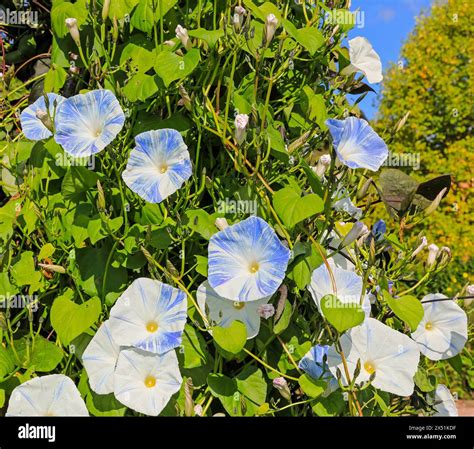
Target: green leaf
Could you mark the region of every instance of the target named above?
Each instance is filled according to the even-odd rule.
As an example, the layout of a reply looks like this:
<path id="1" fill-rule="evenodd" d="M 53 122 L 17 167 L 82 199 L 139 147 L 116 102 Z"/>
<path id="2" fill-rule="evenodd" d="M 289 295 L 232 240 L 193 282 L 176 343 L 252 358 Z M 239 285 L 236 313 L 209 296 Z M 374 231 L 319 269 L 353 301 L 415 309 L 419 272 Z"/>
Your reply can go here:
<path id="1" fill-rule="evenodd" d="M 123 19 L 125 15 L 129 15 L 133 9 L 139 2 L 139 0 L 113 0 L 110 3 L 108 18 L 113 19 L 114 17 L 118 20 Z"/>
<path id="2" fill-rule="evenodd" d="M 400 170 L 396 169 L 384 169 L 381 174 L 379 180 L 379 186 L 381 193 L 381 197 L 389 213 L 394 217 L 397 215 L 401 218 L 409 208 L 419 184 L 416 180 L 411 177 Z"/>
<path id="3" fill-rule="evenodd" d="M 51 323 L 58 336 L 63 344 L 67 345 L 76 337 L 85 331 L 97 321 L 100 315 L 102 306 L 99 298 L 95 297 L 81 304 L 77 304 L 71 300 L 74 295 L 71 289 L 67 289 L 64 294 L 55 300 L 51 309 Z"/>
<path id="4" fill-rule="evenodd" d="M 287 227 L 292 228 L 298 223 L 306 219 L 323 211 L 324 207 L 324 204 L 321 198 L 315 194 L 309 194 L 302 197 L 291 187 L 286 187 L 274 193 L 273 200 L 273 204 L 276 211 Z"/>
<path id="5" fill-rule="evenodd" d="M 246 342 L 247 336 L 246 327 L 242 322 L 238 321 L 234 321 L 230 326 L 225 328 L 217 326 L 212 328 L 213 337 L 216 343 L 223 349 L 233 354 L 239 353 L 244 347 Z"/>
<path id="6" fill-rule="evenodd" d="M 124 416 L 127 408 L 116 399 L 113 393 L 105 395 L 99 395 L 90 390 L 86 397 L 86 403 L 88 411 L 94 416 Z"/>
<path id="7" fill-rule="evenodd" d="M 31 251 L 27 251 L 22 253 L 18 262 L 13 265 L 11 273 L 14 280 L 17 286 L 31 286 L 30 291 L 34 291 L 40 287 L 41 283 L 42 277 L 40 272 L 35 270 L 35 266 L 33 257 L 33 253 Z"/>
<path id="8" fill-rule="evenodd" d="M 239 396 L 235 394 L 238 392 L 237 387 L 237 383 L 235 379 L 232 379 L 222 374 L 216 374 L 210 373 L 207 378 L 207 383 L 211 392 L 211 394 L 219 399 L 226 410 L 231 416 L 239 415 L 239 404 L 234 401 L 234 397 Z"/>
<path id="9" fill-rule="evenodd" d="M 461 356 L 462 355 L 458 354 L 457 355 L 446 360 L 448 361 L 448 362 L 458 374 L 463 375 L 464 373 L 463 365 Z"/>
<path id="10" fill-rule="evenodd" d="M 283 25 L 286 30 L 290 36 L 294 39 L 301 45 L 313 56 L 324 44 L 325 40 L 323 35 L 319 29 L 314 27 L 306 27 L 298 29 L 288 20 L 283 20 Z"/>
<path id="11" fill-rule="evenodd" d="M 124 48 L 120 57 L 120 63 L 121 65 L 128 61 L 129 61 L 129 68 L 132 73 L 136 71 L 142 73 L 146 72 L 153 67 L 155 60 L 155 53 L 147 49 L 140 45 L 133 43 L 128 43 Z"/>
<path id="12" fill-rule="evenodd" d="M 248 409 L 251 405 L 255 406 L 259 406 L 265 403 L 267 391 L 267 385 L 264 379 L 262 371 L 254 366 L 246 366 L 236 378 L 238 391 L 245 395 L 250 401 L 247 405 Z"/>
<path id="13" fill-rule="evenodd" d="M 13 233 L 13 224 L 16 219 L 16 214 L 17 208 L 19 208 L 21 204 L 20 201 L 11 200 L 4 205 L 4 206 L 0 208 L 0 239 L 8 239 Z"/>
<path id="14" fill-rule="evenodd" d="M 285 330 L 286 330 L 290 322 L 292 313 L 292 309 L 291 304 L 287 301 L 285 304 L 284 310 L 283 310 L 282 314 L 279 319 L 275 324 L 273 330 L 276 335 L 280 334 Z"/>
<path id="15" fill-rule="evenodd" d="M 196 268 L 195 268 L 198 273 L 205 277 L 207 277 L 208 273 L 208 258 L 204 256 L 199 255 L 195 255 L 196 261 Z"/>
<path id="16" fill-rule="evenodd" d="M 184 363 L 181 365 L 186 369 L 190 369 L 199 367 L 205 365 L 207 362 L 207 351 L 206 344 L 203 338 L 193 327 L 186 323 L 183 334 L 182 341 L 182 345 L 180 351 L 183 355 Z"/>
<path id="17" fill-rule="evenodd" d="M 327 112 L 326 104 L 323 95 L 319 94 L 315 94 L 313 90 L 309 86 L 305 86 L 303 89 L 304 94 L 306 98 L 306 112 L 310 120 L 314 120 L 319 126 L 323 131 L 327 129 L 325 122 L 328 117 Z"/>
<path id="18" fill-rule="evenodd" d="M 3 408 L 5 403 L 5 390 L 1 389 L 0 390 L 0 408 Z"/>
<path id="19" fill-rule="evenodd" d="M 58 93 L 63 86 L 66 81 L 67 77 L 67 73 L 62 67 L 55 65 L 57 64 L 52 64 L 50 69 L 47 73 L 44 82 L 44 91 L 50 93 L 48 92 L 53 92 Z"/>
<path id="20" fill-rule="evenodd" d="M 54 370 L 63 358 L 63 353 L 61 349 L 52 342 L 40 336 L 36 336 L 33 342 L 29 341 L 27 338 L 23 338 L 14 342 L 16 354 L 17 354 L 21 362 L 21 366 L 26 369 L 31 368 L 38 372 L 49 372 Z"/>
<path id="21" fill-rule="evenodd" d="M 218 231 L 217 227 L 215 225 L 215 220 L 219 216 L 217 213 L 210 215 L 202 209 L 196 209 L 194 210 L 189 210 L 185 212 L 187 219 L 187 226 L 192 230 L 199 233 L 201 235 L 206 239 L 210 239 L 210 237 Z"/>
<path id="22" fill-rule="evenodd" d="M 224 35 L 224 31 L 220 29 L 216 30 L 207 30 L 203 28 L 199 28 L 194 30 L 188 30 L 189 36 L 205 41 L 209 46 L 209 47 L 214 48 L 218 40 Z"/>
<path id="23" fill-rule="evenodd" d="M 303 374 L 298 381 L 300 386 L 306 395 L 311 398 L 316 398 L 320 396 L 326 390 L 327 386 L 327 382 L 323 380 L 316 380 L 312 378 L 307 374 Z"/>
<path id="24" fill-rule="evenodd" d="M 123 89 L 123 92 L 125 95 L 132 103 L 136 101 L 144 101 L 148 98 L 154 95 L 158 92 L 158 86 L 156 85 L 155 76 L 147 75 L 143 73 L 139 73 L 136 75 L 132 76 L 128 82 Z"/>
<path id="25" fill-rule="evenodd" d="M 131 25 L 136 28 L 146 33 L 150 33 L 152 31 L 154 26 L 159 20 L 163 16 L 177 3 L 177 0 L 161 0 L 155 4 L 157 5 L 155 12 L 152 7 L 153 2 L 143 0 L 138 2 L 138 5 L 133 14 L 131 20 Z"/>
<path id="26" fill-rule="evenodd" d="M 331 394 L 326 398 L 322 397 L 318 400 L 312 405 L 312 410 L 316 416 L 336 416 L 342 413 L 347 407 L 347 403 L 344 399 L 342 394 L 339 390 Z"/>
<path id="27" fill-rule="evenodd" d="M 269 14 L 274 14 L 278 21 L 280 22 L 282 18 L 281 13 L 276 5 L 270 2 L 266 2 L 259 6 L 258 6 L 251 0 L 244 0 L 245 5 L 252 13 L 256 17 L 264 22 L 266 18 Z"/>
<path id="28" fill-rule="evenodd" d="M 8 299 L 18 293 L 18 288 L 12 285 L 11 283 L 7 272 L 2 272 L 4 273 L 0 273 L 0 297 L 3 299 Z"/>
<path id="29" fill-rule="evenodd" d="M 321 308 L 326 319 L 335 327 L 337 331 L 341 333 L 362 323 L 365 318 L 365 314 L 359 304 L 355 303 L 342 303 L 335 295 L 326 295 L 321 300 Z"/>
<path id="30" fill-rule="evenodd" d="M 87 21 L 88 15 L 86 0 L 79 0 L 75 3 L 65 2 L 60 3 L 58 2 L 53 3 L 53 7 L 50 14 L 52 27 L 54 32 L 58 37 L 62 38 L 69 34 L 65 21 L 68 18 L 75 18 L 77 21 L 79 29 Z"/>
<path id="31" fill-rule="evenodd" d="M 0 347 L 0 378 L 2 378 L 9 374 L 14 370 L 15 366 L 13 359 L 8 351 L 1 344 Z"/>
<path id="32" fill-rule="evenodd" d="M 426 393 L 431 392 L 436 390 L 437 386 L 437 380 L 435 375 L 429 374 L 423 367 L 419 367 L 414 377 L 414 381 L 416 385 L 421 391 Z"/>
<path id="33" fill-rule="evenodd" d="M 62 182 L 61 192 L 65 199 L 76 201 L 83 196 L 83 194 L 96 185 L 98 179 L 98 175 L 85 167 L 77 166 L 70 166 Z"/>
<path id="34" fill-rule="evenodd" d="M 46 243 L 41 249 L 38 255 L 38 260 L 43 260 L 47 258 L 49 258 L 54 254 L 55 250 L 54 246 L 50 243 Z"/>
<path id="35" fill-rule="evenodd" d="M 298 288 L 302 290 L 306 288 L 310 282 L 312 273 L 315 269 L 323 263 L 323 259 L 319 251 L 312 244 L 308 243 L 296 242 L 293 249 L 295 255 L 295 259 L 290 268 L 288 274 L 288 278 L 294 280 Z M 322 253 L 326 252 L 321 248 Z"/>
<path id="36" fill-rule="evenodd" d="M 388 292 L 384 290 L 383 295 L 389 306 L 396 316 L 406 323 L 410 328 L 413 333 L 416 329 L 424 316 L 424 310 L 420 301 L 415 296 L 406 295 L 399 298 L 393 298 Z"/>
<path id="37" fill-rule="evenodd" d="M 198 66 L 200 59 L 200 53 L 199 49 L 193 48 L 184 55 L 184 57 L 169 51 L 163 51 L 158 54 L 155 61 L 154 67 L 157 74 L 163 81 L 167 88 L 173 81 L 184 78 L 193 72 L 194 69 Z"/>

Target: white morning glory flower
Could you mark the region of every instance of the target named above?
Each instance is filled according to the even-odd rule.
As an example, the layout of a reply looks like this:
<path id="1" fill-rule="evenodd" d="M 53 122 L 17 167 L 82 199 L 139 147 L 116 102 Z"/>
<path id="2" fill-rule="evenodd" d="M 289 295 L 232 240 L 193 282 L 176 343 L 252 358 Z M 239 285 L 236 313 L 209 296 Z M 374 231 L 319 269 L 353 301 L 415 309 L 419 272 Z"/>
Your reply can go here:
<path id="1" fill-rule="evenodd" d="M 182 378 L 179 370 L 178 361 L 175 351 L 172 350 L 160 355 L 134 349 L 121 350 L 118 360 L 114 378 L 114 395 L 123 404 L 136 411 L 147 415 L 156 416 L 162 411 L 169 401 L 173 394 L 179 391 L 182 383 Z"/>
<path id="2" fill-rule="evenodd" d="M 356 37 L 356 38 L 349 40 L 349 54 L 351 66 L 365 75 L 370 84 L 379 83 L 383 80 L 382 69 L 382 64 L 379 56 L 373 48 L 369 41 L 363 37 Z"/>
<path id="3" fill-rule="evenodd" d="M 135 140 L 137 146 L 131 152 L 126 169 L 122 174 L 122 178 L 129 188 L 150 203 L 159 203 L 178 190 L 186 180 L 190 178 L 192 171 L 189 153 L 180 133 L 172 129 L 161 129 L 142 133 L 136 136 Z"/>
<path id="4" fill-rule="evenodd" d="M 283 281 L 290 256 L 290 251 L 281 243 L 274 230 L 261 218 L 252 216 L 213 235 L 210 240 L 208 250 L 208 280 L 210 285 L 220 296 L 235 301 L 252 301 L 273 295 Z"/>
<path id="5" fill-rule="evenodd" d="M 372 384 L 375 388 L 401 396 L 410 396 L 414 390 L 414 382 L 413 378 L 417 370 L 420 356 L 420 352 L 415 342 L 405 335 L 394 330 L 373 318 L 367 318 L 362 324 L 351 329 L 342 335 L 340 342 L 345 356 L 350 377 L 352 382 L 356 366 L 359 359 L 361 363 L 361 370 L 356 382 L 360 384 L 369 380 L 370 376 L 375 372 L 375 377 Z M 335 376 L 338 368 L 341 372 L 344 381 L 347 385 L 346 373 L 340 355 L 333 346 L 328 349 L 328 367 Z"/>
<path id="6" fill-rule="evenodd" d="M 83 354 L 82 360 L 88 376 L 91 389 L 98 394 L 107 394 L 112 393 L 114 389 L 113 382 L 113 376 L 120 350 L 120 346 L 116 344 L 111 334 L 109 327 L 109 319 L 102 324 L 89 344 Z"/>
<path id="7" fill-rule="evenodd" d="M 348 214 L 350 216 L 358 220 L 362 217 L 363 212 L 361 208 L 359 208 L 354 205 L 349 197 L 345 197 L 335 202 L 333 206 L 334 209 L 339 212 L 344 212 Z"/>
<path id="8" fill-rule="evenodd" d="M 337 297 L 340 302 L 347 304 L 360 304 L 363 283 L 362 278 L 353 271 L 344 269 L 339 267 L 330 258 L 329 262 L 330 272 L 324 263 L 314 270 L 312 274 L 311 281 L 308 287 L 312 297 L 322 315 L 321 302 L 322 298 L 328 295 L 333 295 Z M 371 307 L 368 295 L 364 295 L 362 307 L 367 317 L 370 315 Z"/>
<path id="9" fill-rule="evenodd" d="M 147 278 L 138 278 L 130 285 L 120 297 L 110 311 L 109 328 L 114 341 L 121 346 L 133 346 L 149 352 L 161 354 L 180 345 L 187 315 L 187 305 L 186 296 L 184 292 L 169 285 Z"/>
<path id="10" fill-rule="evenodd" d="M 89 416 L 85 403 L 73 381 L 67 376 L 60 374 L 53 374 L 34 378 L 20 385 L 13 390 L 10 398 L 6 416 Z"/>
<path id="11" fill-rule="evenodd" d="M 61 145 L 65 151 L 74 157 L 88 157 L 101 151 L 113 141 L 124 125 L 125 116 L 118 101 L 112 92 L 108 90 L 101 89 L 92 91 L 65 99 L 56 113 L 55 121 L 56 127 L 54 136 L 57 143 Z"/>
<path id="12" fill-rule="evenodd" d="M 316 345 L 311 348 L 299 362 L 298 367 L 315 380 L 323 380 L 329 383 L 323 395 L 325 397 L 339 388 L 338 380 L 332 375 L 324 358 L 328 352 L 329 346 L 325 345 Z"/>
<path id="13" fill-rule="evenodd" d="M 432 416 L 458 416 L 458 411 L 455 402 L 454 398 L 451 394 L 449 389 L 443 384 L 439 384 L 436 389 L 434 401 L 434 408 L 437 412 Z"/>
<path id="14" fill-rule="evenodd" d="M 467 314 L 452 300 L 439 300 L 447 297 L 438 293 L 426 295 L 422 300 L 424 311 L 424 315 L 420 323 L 414 333 L 412 333 L 412 338 L 418 343 L 421 353 L 431 360 L 444 360 L 455 356 L 462 350 L 467 340 Z"/>
<path id="15" fill-rule="evenodd" d="M 221 297 L 206 281 L 200 285 L 197 291 L 197 298 L 198 304 L 202 311 L 206 314 L 206 306 L 208 310 L 208 316 L 211 322 L 222 327 L 229 327 L 233 321 L 240 321 L 245 324 L 247 333 L 247 339 L 255 337 L 259 331 L 261 318 L 259 312 L 259 308 L 263 305 L 267 304 L 271 297 L 270 295 L 261 299 L 249 302 L 238 301 L 234 301 Z"/>
<path id="16" fill-rule="evenodd" d="M 24 134 L 28 139 L 36 141 L 48 138 L 52 135 L 52 131 L 45 126 L 44 121 L 49 119 L 47 117 L 42 121 L 40 117 L 42 115 L 49 114 L 50 117 L 54 119 L 55 111 L 64 99 L 64 97 L 50 92 L 47 96 L 49 103 L 49 111 L 46 106 L 45 97 L 43 96 L 39 97 L 35 102 L 23 110 L 20 117 L 21 126 Z"/>
<path id="17" fill-rule="evenodd" d="M 388 157 L 388 149 L 385 143 L 365 120 L 354 117 L 349 117 L 343 120 L 329 119 L 326 122 L 332 137 L 335 150 L 338 157 L 343 164 L 351 168 L 364 168 L 373 171 L 377 171 Z"/>

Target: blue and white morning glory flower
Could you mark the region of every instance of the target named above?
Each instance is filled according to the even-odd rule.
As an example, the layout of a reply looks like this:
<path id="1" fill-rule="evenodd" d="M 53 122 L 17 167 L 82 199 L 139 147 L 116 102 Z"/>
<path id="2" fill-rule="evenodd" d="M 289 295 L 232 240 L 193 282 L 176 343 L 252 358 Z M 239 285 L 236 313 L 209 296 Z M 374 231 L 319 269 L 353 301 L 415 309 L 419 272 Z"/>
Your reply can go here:
<path id="1" fill-rule="evenodd" d="M 161 129 L 142 133 L 135 137 L 136 147 L 131 152 L 126 169 L 122 174 L 123 180 L 131 190 L 150 203 L 159 203 L 182 187 L 184 182 L 191 177 L 192 169 L 189 153 L 180 133 L 172 129 Z"/>
<path id="2" fill-rule="evenodd" d="M 458 416 L 458 412 L 454 398 L 449 390 L 446 386 L 442 384 L 438 384 L 435 393 L 434 402 L 433 406 L 435 410 L 434 416 Z"/>
<path id="3" fill-rule="evenodd" d="M 124 125 L 125 116 L 118 101 L 112 92 L 108 90 L 100 89 L 81 94 L 65 99 L 56 113 L 55 122 L 56 126 L 54 139 L 73 157 L 88 157 L 101 151 L 113 141 Z"/>
<path id="4" fill-rule="evenodd" d="M 184 292 L 169 285 L 147 278 L 138 278 L 130 285 L 120 297 L 110 311 L 109 328 L 114 341 L 121 346 L 132 346 L 149 352 L 161 354 L 180 345 L 187 315 L 187 305 L 186 296 Z"/>
<path id="5" fill-rule="evenodd" d="M 210 285 L 220 296 L 235 301 L 254 301 L 272 295 L 281 284 L 284 278 L 291 252 L 281 243 L 274 230 L 261 218 L 252 216 L 213 235 L 210 239 L 208 251 L 208 280 Z"/>
<path id="6" fill-rule="evenodd" d="M 326 396 L 340 387 L 337 380 L 330 371 L 325 358 L 328 352 L 329 346 L 325 345 L 314 345 L 305 355 L 298 364 L 298 367 L 315 380 L 324 380 L 329 384 L 322 396 Z"/>
<path id="7" fill-rule="evenodd" d="M 343 120 L 329 119 L 326 122 L 332 137 L 335 150 L 338 157 L 342 163 L 350 168 L 364 168 L 373 171 L 377 171 L 382 165 L 388 157 L 388 149 L 385 143 L 365 120 L 354 117 L 349 117 Z"/>
<path id="8" fill-rule="evenodd" d="M 382 64 L 379 56 L 373 48 L 370 42 L 366 38 L 358 36 L 356 38 L 349 40 L 349 52 L 350 62 L 349 71 L 360 71 L 365 75 L 369 83 L 379 83 L 383 80 L 382 69 Z"/>
<path id="9" fill-rule="evenodd" d="M 422 299 L 424 315 L 416 330 L 412 334 L 412 338 L 418 343 L 421 353 L 431 360 L 437 361 L 447 359 L 456 356 L 463 348 L 467 340 L 467 314 L 452 300 L 441 300 L 447 297 L 441 293 L 427 295 Z"/>
<path id="10" fill-rule="evenodd" d="M 322 314 L 321 302 L 322 298 L 328 295 L 333 295 L 337 297 L 340 302 L 348 304 L 351 303 L 359 304 L 362 292 L 363 283 L 362 278 L 353 271 L 344 269 L 339 267 L 330 259 L 328 263 L 330 270 L 324 263 L 313 271 L 310 283 L 308 287 L 312 297 L 320 312 Z M 364 294 L 362 308 L 367 316 L 369 316 L 371 308 L 368 295 Z"/>
<path id="11" fill-rule="evenodd" d="M 49 104 L 49 108 L 47 108 L 45 98 L 44 96 L 39 97 L 35 102 L 23 110 L 20 116 L 20 120 L 23 133 L 28 139 L 36 141 L 48 138 L 52 135 L 52 123 L 48 127 L 44 124 L 54 119 L 58 107 L 65 98 L 61 96 L 53 93 L 48 93 L 47 96 Z"/>
<path id="12" fill-rule="evenodd" d="M 120 350 L 120 346 L 114 341 L 109 328 L 109 321 L 107 320 L 100 327 L 84 352 L 82 358 L 83 364 L 86 370 L 91 388 L 95 392 L 99 394 L 108 394 L 113 392 L 114 388 L 113 381 L 113 377 Z"/>
<path id="13" fill-rule="evenodd" d="M 25 382 L 17 387 L 13 390 L 10 398 L 6 416 L 89 416 L 85 403 L 73 381 L 67 376 L 60 374 L 54 374 L 35 378 Z"/>
<path id="14" fill-rule="evenodd" d="M 267 304 L 272 296 L 268 296 L 255 301 L 248 302 L 238 301 L 234 301 L 221 297 L 206 281 L 200 285 L 197 291 L 197 300 L 200 308 L 205 314 L 207 307 L 209 321 L 213 324 L 222 327 L 229 327 L 233 321 L 240 321 L 245 324 L 247 333 L 247 340 L 254 337 L 259 333 L 261 319 L 259 309 L 263 305 Z"/>
<path id="15" fill-rule="evenodd" d="M 375 388 L 401 396 L 410 396 L 414 390 L 414 382 L 413 378 L 417 370 L 420 356 L 420 352 L 416 343 L 406 335 L 394 330 L 374 318 L 367 318 L 362 324 L 349 330 L 341 336 L 340 342 L 346 361 L 347 368 L 352 382 L 359 359 L 361 364 L 360 373 L 356 380 L 357 385 L 367 381 L 375 372 L 375 377 L 372 384 Z M 341 356 L 333 345 L 328 349 L 328 366 L 334 376 L 339 369 L 342 374 L 343 381 L 347 386 L 347 378 L 344 365 Z"/>
<path id="16" fill-rule="evenodd" d="M 173 394 L 179 391 L 182 383 L 182 378 L 179 370 L 178 361 L 175 351 L 171 350 L 161 355 L 154 354 L 136 349 L 125 349 L 120 352 L 114 377 L 114 394 L 119 402 L 136 411 L 147 415 L 156 416 L 162 411 L 169 401 Z"/>

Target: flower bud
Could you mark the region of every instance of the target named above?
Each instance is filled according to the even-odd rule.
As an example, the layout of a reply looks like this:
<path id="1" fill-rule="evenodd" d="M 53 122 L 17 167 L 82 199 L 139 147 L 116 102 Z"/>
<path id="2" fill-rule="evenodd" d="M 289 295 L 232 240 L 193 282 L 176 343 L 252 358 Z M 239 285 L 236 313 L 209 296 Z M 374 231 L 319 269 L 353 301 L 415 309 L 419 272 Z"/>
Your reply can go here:
<path id="1" fill-rule="evenodd" d="M 291 401 L 291 393 L 286 380 L 282 377 L 278 377 L 273 380 L 273 385 L 287 401 Z"/>
<path id="2" fill-rule="evenodd" d="M 434 244 L 430 244 L 428 247 L 429 252 L 426 264 L 428 269 L 429 268 L 435 263 L 439 251 L 439 247 L 438 246 Z"/>
<path id="3" fill-rule="evenodd" d="M 64 267 L 58 265 L 48 264 L 38 263 L 38 266 L 42 268 L 47 271 L 52 272 L 63 274 L 67 272 L 66 271 Z"/>
<path id="4" fill-rule="evenodd" d="M 178 25 L 175 30 L 176 34 L 176 37 L 179 38 L 183 46 L 189 51 L 192 47 L 192 43 L 189 37 L 187 29 L 183 27 L 180 25 Z"/>
<path id="5" fill-rule="evenodd" d="M 324 174 L 331 163 L 331 156 L 328 154 L 323 154 L 319 159 L 316 167 L 313 168 L 313 170 L 318 177 L 321 178 Z"/>
<path id="6" fill-rule="evenodd" d="M 265 25 L 265 45 L 269 45 L 275 33 L 278 23 L 278 21 L 274 14 L 270 14 L 266 16 Z"/>
<path id="7" fill-rule="evenodd" d="M 233 23 L 235 31 L 238 32 L 242 29 L 243 24 L 245 15 L 247 14 L 247 11 L 241 6 L 236 6 L 234 10 Z"/>
<path id="8" fill-rule="evenodd" d="M 363 199 L 366 195 L 369 189 L 373 182 L 372 178 L 370 178 L 366 180 L 366 181 L 362 186 L 360 190 L 357 193 L 356 197 L 358 200 Z"/>
<path id="9" fill-rule="evenodd" d="M 179 103 L 185 106 L 186 109 L 190 111 L 191 109 L 191 100 L 188 93 L 182 84 L 180 84 L 178 88 L 181 98 L 181 99 Z"/>
<path id="10" fill-rule="evenodd" d="M 106 208 L 106 205 L 104 192 L 101 184 L 99 180 L 97 180 L 97 188 L 98 192 L 97 203 L 97 207 L 100 213 L 105 212 Z"/>
<path id="11" fill-rule="evenodd" d="M 203 416 L 203 409 L 202 405 L 198 404 L 197 403 L 194 407 L 194 412 L 195 416 Z"/>
<path id="12" fill-rule="evenodd" d="M 452 255 L 451 251 L 449 247 L 443 246 L 439 251 L 437 258 L 438 263 L 440 266 L 444 266 L 448 264 L 452 257 Z"/>
<path id="13" fill-rule="evenodd" d="M 222 217 L 215 219 L 215 226 L 221 231 L 222 231 L 228 227 L 229 225 L 226 219 Z"/>
<path id="14" fill-rule="evenodd" d="M 415 249 L 411 255 L 411 258 L 413 258 L 417 256 L 424 248 L 428 246 L 428 242 L 426 237 L 423 236 L 421 239 L 421 242 L 419 246 Z"/>
<path id="15" fill-rule="evenodd" d="M 109 12 L 110 8 L 110 4 L 111 0 L 104 0 L 102 11 L 102 18 L 105 22 L 108 17 Z"/>
<path id="16" fill-rule="evenodd" d="M 53 131 L 53 128 L 51 118 L 49 113 L 45 111 L 41 110 L 37 110 L 36 112 L 36 116 L 43 124 L 48 130 Z"/>
<path id="17" fill-rule="evenodd" d="M 350 231 L 347 234 L 342 241 L 340 245 L 341 248 L 348 246 L 361 236 L 369 232 L 368 228 L 367 227 L 363 222 L 358 221 L 354 223 L 354 224 Z"/>
<path id="18" fill-rule="evenodd" d="M 246 114 L 238 114 L 235 118 L 235 139 L 239 145 L 243 143 L 245 141 L 247 132 L 246 129 L 248 125 L 249 120 L 249 116 Z"/>
<path id="19" fill-rule="evenodd" d="M 262 318 L 267 319 L 271 317 L 275 314 L 275 309 L 273 305 L 269 304 L 264 304 L 260 306 L 259 306 L 257 310 L 258 315 Z"/>
<path id="20" fill-rule="evenodd" d="M 431 214 L 436 210 L 445 194 L 447 191 L 447 187 L 444 187 L 439 193 L 433 201 L 424 211 L 425 215 L 427 216 Z"/>
<path id="21" fill-rule="evenodd" d="M 67 27 L 72 38 L 78 47 L 80 46 L 80 37 L 79 30 L 77 24 L 77 19 L 73 18 L 65 18 L 65 23 Z"/>
<path id="22" fill-rule="evenodd" d="M 474 296 L 474 285 L 468 285 L 466 288 L 466 296 Z M 474 298 L 465 298 L 464 301 L 464 306 L 467 307 L 471 305 L 471 304 L 474 300 Z"/>
<path id="23" fill-rule="evenodd" d="M 115 44 L 117 42 L 119 33 L 118 22 L 115 16 L 113 18 L 113 24 L 112 39 Z"/>

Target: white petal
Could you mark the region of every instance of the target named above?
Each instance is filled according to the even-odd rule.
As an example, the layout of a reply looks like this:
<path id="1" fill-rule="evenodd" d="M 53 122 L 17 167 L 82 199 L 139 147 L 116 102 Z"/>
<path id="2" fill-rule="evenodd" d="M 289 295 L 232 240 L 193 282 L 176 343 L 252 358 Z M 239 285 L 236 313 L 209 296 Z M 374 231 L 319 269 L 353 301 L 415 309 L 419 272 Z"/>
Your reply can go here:
<path id="1" fill-rule="evenodd" d="M 442 384 L 438 384 L 435 395 L 435 403 L 434 407 L 436 411 L 435 416 L 458 416 L 458 411 L 456 406 L 455 401 L 448 388 Z"/>
<path id="2" fill-rule="evenodd" d="M 107 394 L 112 393 L 114 389 L 113 382 L 113 376 L 120 350 L 120 346 L 114 341 L 109 328 L 109 320 L 102 324 L 89 344 L 83 354 L 82 360 L 88 376 L 91 389 L 98 394 Z"/>
<path id="3" fill-rule="evenodd" d="M 13 390 L 10 398 L 6 416 L 87 416 L 89 415 L 84 401 L 74 383 L 69 377 L 61 374 L 55 374 L 53 375 L 44 376 L 34 378 L 20 385 Z"/>
<path id="4" fill-rule="evenodd" d="M 382 64 L 379 56 L 375 51 L 369 41 L 363 37 L 356 37 L 356 38 L 349 40 L 349 53 L 351 64 L 356 68 L 365 74 L 369 83 L 379 83 L 383 80 L 382 69 Z"/>

